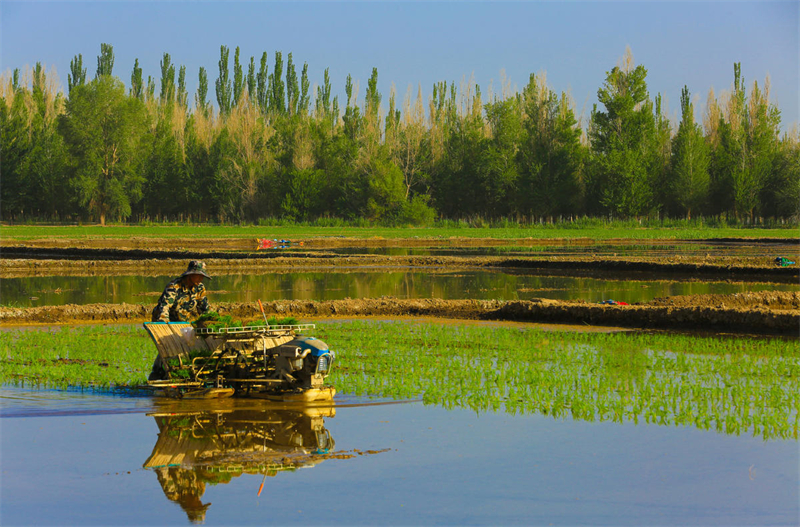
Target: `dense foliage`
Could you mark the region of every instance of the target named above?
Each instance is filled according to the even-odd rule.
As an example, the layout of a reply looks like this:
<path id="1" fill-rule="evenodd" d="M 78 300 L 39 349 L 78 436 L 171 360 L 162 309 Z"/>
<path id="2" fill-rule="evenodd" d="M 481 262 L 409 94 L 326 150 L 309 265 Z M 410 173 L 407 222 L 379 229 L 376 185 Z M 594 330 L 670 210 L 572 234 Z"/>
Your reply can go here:
<path id="1" fill-rule="evenodd" d="M 321 218 L 366 219 L 385 223 L 430 224 L 435 218 L 540 219 L 598 216 L 617 218 L 723 216 L 729 221 L 797 217 L 800 200 L 800 138 L 796 132 L 780 134 L 780 111 L 769 100 L 769 81 L 747 91 L 737 63 L 731 94 L 709 94 L 702 126 L 696 123 L 690 92 L 682 91 L 680 124 L 672 125 L 664 113 L 661 96 L 650 97 L 643 65 L 635 66 L 629 50 L 603 81 L 597 95 L 602 108 L 595 107 L 585 128 L 580 125 L 571 98 L 550 88 L 543 74 L 533 75 L 520 93 L 503 86 L 502 94 L 484 98 L 478 85 L 437 82 L 428 101 L 423 100 L 421 87 L 400 106 L 393 90 L 386 105 L 377 88 L 378 71 L 373 68 L 362 103 L 356 82 L 348 75 L 344 102 L 333 96 L 329 73 L 312 94 L 306 64 L 299 72 L 291 54 L 276 53 L 271 71 L 266 53 L 244 65 L 236 48 L 230 73 L 228 47 L 221 46 L 218 75 L 214 84 L 216 107 L 210 101 L 208 72 L 200 67 L 193 107 L 186 89 L 186 67 L 176 68 L 167 52 L 162 58 L 160 81 L 144 75 L 136 59 L 127 89 L 114 72 L 113 47 L 103 43 L 94 79 L 88 80 L 80 54 L 71 61 L 67 95 L 60 91 L 53 71 L 47 74 L 40 63 L 20 77 L 19 69 L 0 79 L 0 133 L 2 137 L 2 219 L 7 220 L 151 221 L 254 222 L 268 217 L 307 222 Z"/>

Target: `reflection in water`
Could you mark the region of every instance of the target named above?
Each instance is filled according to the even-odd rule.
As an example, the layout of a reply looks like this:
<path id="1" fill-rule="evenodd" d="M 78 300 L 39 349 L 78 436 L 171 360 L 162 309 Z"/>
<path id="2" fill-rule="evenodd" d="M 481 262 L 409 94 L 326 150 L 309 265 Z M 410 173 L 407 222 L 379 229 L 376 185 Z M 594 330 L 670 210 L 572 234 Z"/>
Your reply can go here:
<path id="1" fill-rule="evenodd" d="M 313 466 L 332 457 L 339 459 L 353 457 L 353 452 L 334 452 L 334 442 L 325 426 L 324 418 L 335 416 L 334 406 L 320 408 L 220 409 L 212 411 L 157 412 L 152 414 L 159 429 L 158 439 L 152 453 L 143 466 L 156 472 L 159 483 L 168 499 L 180 505 L 192 522 L 203 522 L 211 503 L 203 503 L 202 498 L 207 485 L 225 484 L 245 473 L 274 477 L 280 472 Z"/>
<path id="2" fill-rule="evenodd" d="M 428 270 L 416 272 L 376 269 L 372 271 L 273 273 L 262 275 L 216 275 L 208 296 L 212 302 L 291 300 L 337 300 L 347 298 L 377 298 L 383 296 L 409 298 L 528 300 L 539 297 L 566 300 L 583 300 L 594 302 L 610 299 L 631 303 L 649 301 L 656 297 L 696 294 L 729 294 L 741 292 L 766 290 L 797 291 L 800 287 L 797 283 L 765 283 L 687 280 L 661 280 L 643 273 L 612 277 L 606 273 L 596 276 L 562 276 L 535 274 L 524 270 L 467 270 L 457 271 Z M 166 276 L 51 276 L 45 277 L 7 278 L 0 281 L 0 297 L 7 306 L 32 306 L 97 303 L 139 303 L 154 304 L 161 293 Z"/>

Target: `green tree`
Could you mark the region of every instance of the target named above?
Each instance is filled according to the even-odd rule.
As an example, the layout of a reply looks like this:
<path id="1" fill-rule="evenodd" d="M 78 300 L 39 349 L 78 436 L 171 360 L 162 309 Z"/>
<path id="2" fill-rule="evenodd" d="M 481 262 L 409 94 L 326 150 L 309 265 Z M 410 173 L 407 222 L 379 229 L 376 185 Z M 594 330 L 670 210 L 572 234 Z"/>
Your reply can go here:
<path id="1" fill-rule="evenodd" d="M 310 97 L 309 93 L 310 83 L 308 76 L 308 64 L 305 62 L 301 73 L 300 96 L 298 107 L 300 113 L 307 114 L 309 109 Z"/>
<path id="2" fill-rule="evenodd" d="M 654 207 L 653 192 L 649 170 L 648 149 L 655 127 L 652 105 L 648 95 L 646 81 L 647 70 L 641 65 L 633 67 L 633 58 L 628 48 L 621 66 L 614 67 L 607 75 L 603 87 L 598 90 L 598 99 L 606 111 L 593 110 L 589 134 L 591 140 L 592 166 L 591 196 L 599 202 L 601 209 L 626 217 L 648 214 Z"/>
<path id="3" fill-rule="evenodd" d="M 208 103 L 207 99 L 208 89 L 208 79 L 206 71 L 204 67 L 199 67 L 198 88 L 195 97 L 195 106 L 207 116 L 208 114 Z"/>
<path id="4" fill-rule="evenodd" d="M 113 71 L 114 59 L 113 46 L 106 43 L 101 43 L 101 53 L 97 58 L 97 64 L 96 77 L 107 76 L 111 76 Z"/>
<path id="5" fill-rule="evenodd" d="M 281 115 L 285 113 L 285 86 L 282 79 L 283 73 L 283 64 L 281 51 L 275 51 L 275 63 L 273 69 L 273 73 L 269 74 L 268 91 L 268 108 L 272 114 Z"/>
<path id="6" fill-rule="evenodd" d="M 299 99 L 299 85 L 296 70 L 293 61 L 292 53 L 289 53 L 287 58 L 286 81 L 286 88 L 288 100 L 287 109 L 289 115 L 295 115 L 297 112 L 297 106 Z"/>
<path id="7" fill-rule="evenodd" d="M 266 113 L 268 107 L 267 86 L 268 74 L 267 53 L 265 50 L 261 57 L 259 71 L 257 77 L 257 103 L 262 113 Z"/>
<path id="8" fill-rule="evenodd" d="M 685 213 L 687 218 L 691 218 L 692 211 L 700 210 L 705 204 L 708 197 L 710 179 L 708 170 L 710 159 L 708 147 L 699 125 L 695 122 L 693 106 L 691 102 L 688 87 L 684 86 L 681 96 L 681 108 L 682 116 L 678 131 L 673 140 L 670 174 L 670 186 L 675 201 Z"/>
<path id="9" fill-rule="evenodd" d="M 161 71 L 161 83 L 160 102 L 163 107 L 174 102 L 175 98 L 175 66 L 171 62 L 171 58 L 168 53 L 164 53 L 160 63 Z"/>
<path id="10" fill-rule="evenodd" d="M 653 209 L 659 209 L 663 214 L 673 198 L 669 183 L 672 142 L 672 132 L 670 123 L 662 110 L 662 97 L 660 93 L 655 96 L 653 111 L 653 128 L 646 149 L 646 153 L 649 160 L 649 180 L 652 191 Z"/>
<path id="11" fill-rule="evenodd" d="M 523 131 L 519 154 L 520 176 L 520 212 L 541 217 L 574 214 L 580 211 L 582 204 L 581 171 L 584 153 L 580 143 L 580 130 L 566 94 L 562 92 L 560 98 L 546 85 L 545 77 L 532 74 L 522 94 L 523 116 Z"/>
<path id="12" fill-rule="evenodd" d="M 184 65 L 181 65 L 179 69 L 177 95 L 176 94 L 177 101 L 180 107 L 186 109 L 188 101 L 188 95 L 186 87 L 186 69 Z"/>
<path id="13" fill-rule="evenodd" d="M 229 78 L 228 65 L 229 49 L 225 46 L 221 46 L 220 51 L 220 59 L 218 64 L 219 68 L 219 75 L 216 81 L 216 96 L 221 116 L 226 116 L 231 112 L 231 103 L 232 89 L 231 82 Z"/>
<path id="14" fill-rule="evenodd" d="M 785 134 L 782 140 L 776 157 L 772 174 L 768 183 L 765 202 L 766 210 L 765 215 L 780 217 L 791 217 L 800 218 L 800 136 L 796 129 L 791 133 Z"/>
<path id="15" fill-rule="evenodd" d="M 519 183 L 517 156 L 522 134 L 522 122 L 520 110 L 520 102 L 518 97 L 511 97 L 503 100 L 498 99 L 485 105 L 486 119 L 491 136 L 482 141 L 481 156 L 478 179 L 480 191 L 483 195 L 483 201 L 481 205 L 476 204 L 480 213 L 492 217 L 506 216 L 513 212 L 513 204 L 517 201 L 515 193 Z"/>
<path id="16" fill-rule="evenodd" d="M 70 64 L 70 72 L 68 75 L 68 91 L 71 93 L 73 87 L 85 84 L 86 80 L 86 68 L 83 67 L 82 59 L 82 55 L 78 53 L 72 60 Z"/>
<path id="17" fill-rule="evenodd" d="M 31 187 L 28 173 L 24 167 L 28 154 L 33 146 L 29 127 L 30 117 L 30 105 L 26 103 L 27 95 L 25 90 L 14 88 L 12 79 L 12 91 L 8 94 L 9 100 L 3 99 L 0 108 L 0 153 L 2 161 L 2 185 L 0 185 L 0 202 L 3 218 L 9 219 L 26 213 L 31 202 Z"/>
<path id="18" fill-rule="evenodd" d="M 56 92 L 48 85 L 45 72 L 41 64 L 37 63 L 33 72 L 32 94 L 33 112 L 30 128 L 32 149 L 27 154 L 23 168 L 28 180 L 30 196 L 33 200 L 28 207 L 30 212 L 56 219 L 62 214 L 68 212 L 71 204 L 68 180 L 63 177 L 66 167 L 66 150 L 62 139 L 57 130 L 57 116 L 62 113 L 64 104 L 63 96 Z"/>
<path id="19" fill-rule="evenodd" d="M 233 95 L 233 105 L 235 106 L 239 104 L 245 86 L 242 65 L 240 61 L 240 48 L 237 46 L 235 50 L 234 63 Z"/>
<path id="20" fill-rule="evenodd" d="M 130 95 L 140 100 L 144 101 L 144 89 L 143 80 L 142 69 L 139 65 L 138 57 L 136 58 L 131 77 Z"/>
<path id="21" fill-rule="evenodd" d="M 321 118 L 330 114 L 332 110 L 331 105 L 331 85 L 328 67 L 324 71 L 323 82 L 321 86 L 317 86 L 317 91 L 315 103 L 315 113 L 318 118 Z"/>
<path id="22" fill-rule="evenodd" d="M 780 124 L 780 112 L 775 106 L 769 103 L 768 91 L 768 82 L 766 92 L 760 89 L 758 83 L 754 83 L 751 97 L 747 98 L 744 81 L 741 75 L 741 63 L 735 63 L 733 92 L 729 99 L 725 121 L 719 124 L 719 145 L 716 149 L 714 163 L 714 186 L 717 194 L 725 198 L 726 210 L 732 207 L 737 219 L 746 214 L 752 221 L 758 210 L 770 177 L 778 149 L 778 136 Z"/>
<path id="23" fill-rule="evenodd" d="M 140 147 L 139 143 L 147 127 L 143 102 L 126 96 L 123 84 L 116 78 L 109 75 L 101 75 L 87 85 L 75 87 L 66 105 L 65 114 L 60 117 L 59 129 L 74 160 L 74 179 L 80 204 L 104 225 L 107 217 L 126 218 L 131 214 L 131 203 L 140 199 L 142 183 Z"/>
<path id="24" fill-rule="evenodd" d="M 170 118 L 171 114 L 167 114 L 159 120 L 153 135 L 150 155 L 145 167 L 146 179 L 143 189 L 144 193 L 143 212 L 151 217 L 160 218 L 174 217 L 185 210 L 191 198 L 195 185 L 190 182 L 187 176 L 183 159 L 183 154 L 173 131 L 173 125 Z"/>
<path id="25" fill-rule="evenodd" d="M 247 78 L 248 96 L 251 101 L 256 101 L 256 78 L 254 57 L 251 56 L 249 65 L 248 69 Z"/>

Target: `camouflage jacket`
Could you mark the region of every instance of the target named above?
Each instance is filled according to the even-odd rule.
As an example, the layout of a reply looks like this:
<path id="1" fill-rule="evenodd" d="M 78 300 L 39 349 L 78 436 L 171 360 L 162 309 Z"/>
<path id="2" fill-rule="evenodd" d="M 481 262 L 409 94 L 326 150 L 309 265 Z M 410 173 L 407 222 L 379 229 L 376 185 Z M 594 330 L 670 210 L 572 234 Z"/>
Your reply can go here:
<path id="1" fill-rule="evenodd" d="M 209 311 L 210 309 L 204 284 L 200 283 L 193 287 L 186 287 L 182 285 L 181 278 L 176 278 L 167 285 L 152 313 L 152 321 L 172 322 L 185 321 L 190 321 Z"/>

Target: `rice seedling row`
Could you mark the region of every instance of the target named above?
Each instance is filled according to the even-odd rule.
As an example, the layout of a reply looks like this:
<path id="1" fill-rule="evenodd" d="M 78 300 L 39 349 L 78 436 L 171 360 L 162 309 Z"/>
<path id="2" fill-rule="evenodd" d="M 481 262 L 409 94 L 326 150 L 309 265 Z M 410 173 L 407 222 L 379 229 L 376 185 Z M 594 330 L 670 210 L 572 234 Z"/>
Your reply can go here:
<path id="1" fill-rule="evenodd" d="M 668 334 L 548 332 L 534 329 L 399 322 L 354 321 L 320 324 L 316 334 L 335 350 L 338 359 L 329 380 L 342 393 L 400 399 L 421 397 L 427 404 L 470 408 L 477 412 L 502 411 L 514 414 L 534 413 L 589 421 L 640 422 L 695 427 L 733 434 L 748 433 L 766 438 L 797 438 L 800 415 L 800 344 L 797 340 L 700 337 Z M 78 386 L 97 390 L 139 385 L 145 380 L 155 355 L 153 346 L 139 326 L 85 326 L 52 331 L 18 330 L 0 332 L 0 379 L 4 383 L 46 387 Z"/>

